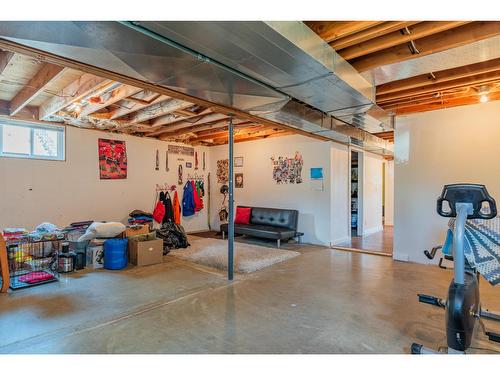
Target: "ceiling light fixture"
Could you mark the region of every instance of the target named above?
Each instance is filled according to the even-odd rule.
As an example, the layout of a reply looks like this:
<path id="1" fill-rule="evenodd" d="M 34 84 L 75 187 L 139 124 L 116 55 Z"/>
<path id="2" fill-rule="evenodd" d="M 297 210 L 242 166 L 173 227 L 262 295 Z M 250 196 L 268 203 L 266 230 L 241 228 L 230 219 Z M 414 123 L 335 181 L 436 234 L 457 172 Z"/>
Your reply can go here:
<path id="1" fill-rule="evenodd" d="M 489 99 L 488 95 L 490 91 L 490 87 L 487 85 L 483 85 L 476 89 L 479 96 L 480 96 L 479 100 L 481 103 L 485 103 L 489 101 Z"/>

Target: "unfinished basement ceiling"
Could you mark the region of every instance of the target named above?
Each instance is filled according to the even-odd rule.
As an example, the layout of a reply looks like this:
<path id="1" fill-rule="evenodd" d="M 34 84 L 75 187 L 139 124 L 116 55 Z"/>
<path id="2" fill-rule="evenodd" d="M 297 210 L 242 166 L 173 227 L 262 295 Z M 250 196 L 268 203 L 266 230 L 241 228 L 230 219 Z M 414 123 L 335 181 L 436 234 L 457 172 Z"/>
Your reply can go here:
<path id="1" fill-rule="evenodd" d="M 312 21 L 305 23 L 320 36 L 367 79 L 373 81 L 376 86 L 376 101 L 379 106 L 390 112 L 400 115 L 470 104 L 500 99 L 500 22 L 482 21 Z"/>
<path id="2" fill-rule="evenodd" d="M 80 71 L 63 67 L 42 61 L 34 57 L 0 50 L 0 117 L 9 121 L 42 121 L 150 137 L 193 144 L 210 145 L 227 143 L 227 128 L 229 116 L 196 104 Z M 291 134 L 291 132 L 283 129 L 236 117 L 232 118 L 235 125 L 235 141 L 238 142 Z"/>
<path id="3" fill-rule="evenodd" d="M 145 32 L 138 32 L 129 24 L 113 22 L 63 22 L 51 23 L 47 28 L 44 22 L 25 23 L 19 22 L 8 22 L 0 24 L 0 34 L 4 38 L 19 44 L 42 50 L 51 54 L 69 58 L 123 75 L 188 95 L 193 99 L 194 105 L 200 97 L 210 108 L 210 103 L 219 104 L 258 115 L 278 112 L 291 99 L 288 95 L 254 78 L 234 69 L 228 69 L 225 65 L 207 58 L 176 44 Z M 356 132 L 349 132 L 342 135 L 349 142 L 354 134 L 360 134 L 356 141 L 360 146 L 370 142 L 371 137 L 365 136 L 366 131 L 361 128 L 375 125 L 373 132 L 385 129 L 377 120 L 367 122 L 362 119 L 366 116 L 371 117 L 372 113 L 379 115 L 384 112 L 379 109 L 370 112 L 374 104 L 361 103 L 362 109 L 357 108 L 350 113 L 345 113 L 346 108 L 340 108 L 345 119 L 360 127 Z M 261 116 L 262 122 L 287 130 L 307 134 L 311 132 L 301 128 L 301 123 L 279 124 Z M 317 128 L 314 136 L 328 139 L 331 132 L 336 130 L 331 128 Z M 377 141 L 371 146 L 383 153 L 391 153 L 389 144 Z M 325 44 L 307 28 L 298 22 L 294 24 L 300 25 L 322 45 Z M 159 136 L 158 131 L 148 132 L 148 136 Z M 364 81 L 361 76 L 354 76 L 356 80 Z M 349 68 L 344 62 L 342 66 L 344 70 Z M 251 118 L 259 122 L 257 115 Z M 327 45 L 328 54 L 333 52 Z M 326 131 L 325 135 L 319 135 Z"/>

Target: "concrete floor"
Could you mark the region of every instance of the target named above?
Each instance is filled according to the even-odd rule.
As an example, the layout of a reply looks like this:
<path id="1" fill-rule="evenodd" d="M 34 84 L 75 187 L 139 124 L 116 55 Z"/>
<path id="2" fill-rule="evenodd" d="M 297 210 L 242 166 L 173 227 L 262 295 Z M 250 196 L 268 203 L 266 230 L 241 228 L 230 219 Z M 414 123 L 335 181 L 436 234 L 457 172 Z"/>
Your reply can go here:
<path id="1" fill-rule="evenodd" d="M 414 340 L 435 348 L 444 343 L 444 310 L 417 303 L 417 291 L 443 296 L 452 274 L 436 267 L 396 262 L 389 258 L 304 245 L 294 245 L 301 255 L 288 261 L 249 275 L 238 275 L 234 282 L 226 282 L 224 274 L 167 257 L 161 265 L 117 271 L 84 272 L 63 278 L 61 282 L 15 292 L 0 296 L 0 353 L 406 353 Z M 483 304 L 491 309 L 500 310 L 500 298 L 490 285 L 483 281 L 481 289 Z M 500 324 L 486 321 L 488 329 L 500 332 Z M 475 341 L 476 346 L 495 348 L 489 342 Z"/>

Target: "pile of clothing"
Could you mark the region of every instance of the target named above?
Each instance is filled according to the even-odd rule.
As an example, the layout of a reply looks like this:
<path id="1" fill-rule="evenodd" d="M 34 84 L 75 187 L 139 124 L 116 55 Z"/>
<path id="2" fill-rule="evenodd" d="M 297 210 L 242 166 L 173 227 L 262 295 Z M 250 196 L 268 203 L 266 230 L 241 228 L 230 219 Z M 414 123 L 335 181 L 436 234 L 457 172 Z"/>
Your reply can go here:
<path id="1" fill-rule="evenodd" d="M 188 180 L 184 187 L 182 205 L 182 215 L 186 217 L 191 216 L 200 211 L 204 208 L 203 198 L 205 194 L 204 183 L 201 181 Z"/>
<path id="2" fill-rule="evenodd" d="M 178 225 L 180 225 L 180 221 L 181 213 L 180 203 L 177 191 L 174 192 L 173 202 L 168 191 L 161 191 L 152 216 L 156 222 L 161 223 L 173 222 Z"/>
<path id="3" fill-rule="evenodd" d="M 186 234 L 183 227 L 180 225 L 181 217 L 181 210 L 180 203 L 177 191 L 174 192 L 173 201 L 168 191 L 161 191 L 158 196 L 158 199 L 152 216 L 156 222 L 161 223 L 161 228 L 156 230 L 156 237 L 163 240 L 163 254 L 165 255 L 172 249 L 185 248 L 189 246 Z"/>
<path id="4" fill-rule="evenodd" d="M 150 213 L 140 210 L 133 210 L 133 211 L 129 213 L 130 218 L 128 219 L 128 223 L 131 225 L 144 224 L 149 224 L 153 222 L 153 215 Z"/>
<path id="5" fill-rule="evenodd" d="M 156 237 L 163 240 L 163 254 L 165 255 L 173 249 L 186 248 L 190 245 L 183 227 L 171 221 L 169 221 L 162 224 L 161 228 L 156 230 Z"/>

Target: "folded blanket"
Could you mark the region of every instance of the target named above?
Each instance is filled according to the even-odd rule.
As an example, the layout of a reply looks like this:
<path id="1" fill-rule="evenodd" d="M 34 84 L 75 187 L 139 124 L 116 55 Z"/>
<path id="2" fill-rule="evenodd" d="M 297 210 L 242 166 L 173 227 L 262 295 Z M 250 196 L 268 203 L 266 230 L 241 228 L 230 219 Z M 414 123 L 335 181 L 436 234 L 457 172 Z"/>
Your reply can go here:
<path id="1" fill-rule="evenodd" d="M 467 220 L 465 228 L 465 234 L 464 251 L 466 259 L 470 266 L 478 272 L 493 285 L 500 285 L 500 217 L 498 216 L 491 220 L 477 219 Z M 455 219 L 451 219 L 449 223 L 450 230 L 454 230 L 455 224 Z M 447 243 L 450 241 L 447 237 Z"/>
<path id="2" fill-rule="evenodd" d="M 133 217 L 142 216 L 146 216 L 152 218 L 152 214 L 141 210 L 132 210 L 134 211 L 130 212 L 129 216 Z"/>

